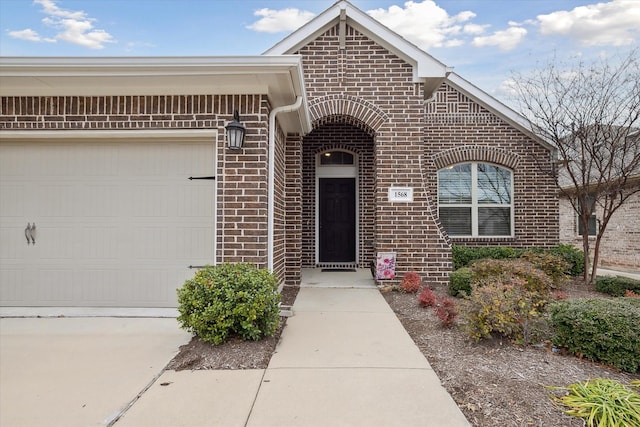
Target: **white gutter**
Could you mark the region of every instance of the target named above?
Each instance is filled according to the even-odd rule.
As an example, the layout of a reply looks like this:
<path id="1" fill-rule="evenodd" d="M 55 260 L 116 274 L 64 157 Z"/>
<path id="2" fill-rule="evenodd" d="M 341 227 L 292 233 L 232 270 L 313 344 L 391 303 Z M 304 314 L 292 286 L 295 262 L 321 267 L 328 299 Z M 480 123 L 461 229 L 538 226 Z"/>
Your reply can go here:
<path id="1" fill-rule="evenodd" d="M 274 255 L 274 208 L 275 186 L 275 123 L 276 115 L 282 112 L 289 112 L 297 110 L 302 106 L 303 96 L 297 96 L 296 102 L 292 104 L 278 107 L 271 111 L 269 117 L 269 147 L 268 159 L 269 165 L 268 188 L 268 223 L 267 262 L 269 271 L 273 273 Z"/>

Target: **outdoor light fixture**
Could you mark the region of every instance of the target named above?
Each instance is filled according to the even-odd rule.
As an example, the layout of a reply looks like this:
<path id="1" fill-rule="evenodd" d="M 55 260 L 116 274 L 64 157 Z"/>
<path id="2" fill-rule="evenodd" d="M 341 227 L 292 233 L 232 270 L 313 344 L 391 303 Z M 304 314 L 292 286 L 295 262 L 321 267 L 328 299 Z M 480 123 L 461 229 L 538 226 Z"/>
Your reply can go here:
<path id="1" fill-rule="evenodd" d="M 239 121 L 239 113 L 235 109 L 233 121 L 229 122 L 225 128 L 227 132 L 227 138 L 228 148 L 234 150 L 238 150 L 242 148 L 244 139 L 245 132 L 245 128 L 243 124 Z"/>

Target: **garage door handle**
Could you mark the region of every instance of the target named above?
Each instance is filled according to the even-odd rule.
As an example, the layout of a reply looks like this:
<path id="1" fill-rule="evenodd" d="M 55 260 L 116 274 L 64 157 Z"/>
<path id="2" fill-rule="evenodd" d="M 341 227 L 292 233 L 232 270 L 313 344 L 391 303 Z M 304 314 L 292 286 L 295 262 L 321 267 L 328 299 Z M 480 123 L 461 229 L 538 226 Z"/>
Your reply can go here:
<path id="1" fill-rule="evenodd" d="M 36 224 L 34 223 L 32 224 L 28 223 L 26 228 L 25 229 L 25 235 L 27 242 L 28 246 L 31 242 L 31 244 L 35 245 L 35 238 Z"/>

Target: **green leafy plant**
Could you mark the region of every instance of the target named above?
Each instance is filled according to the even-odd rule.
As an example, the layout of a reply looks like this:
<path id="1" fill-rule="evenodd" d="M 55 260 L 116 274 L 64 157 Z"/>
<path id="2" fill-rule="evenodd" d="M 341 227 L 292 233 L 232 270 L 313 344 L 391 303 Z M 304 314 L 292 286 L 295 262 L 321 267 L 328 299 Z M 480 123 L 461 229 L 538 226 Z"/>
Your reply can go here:
<path id="1" fill-rule="evenodd" d="M 566 262 L 568 267 L 565 273 L 574 277 L 580 276 L 583 272 L 584 268 L 584 254 L 582 250 L 578 249 L 571 245 L 567 244 L 560 244 L 549 249 L 548 252 L 561 257 Z"/>
<path id="2" fill-rule="evenodd" d="M 458 297 L 462 297 L 471 294 L 471 282 L 473 275 L 471 269 L 468 267 L 463 267 L 450 273 L 449 280 L 449 285 L 448 289 L 451 296 Z"/>
<path id="3" fill-rule="evenodd" d="M 551 395 L 552 400 L 561 407 L 566 414 L 583 419 L 587 427 L 619 427 L 640 426 L 640 395 L 630 387 L 611 379 L 598 378 L 588 381 L 571 384 L 566 387 L 548 387 L 553 390 L 566 392 L 564 396 Z"/>
<path id="4" fill-rule="evenodd" d="M 419 274 L 415 272 L 407 272 L 403 277 L 401 284 L 402 289 L 407 293 L 416 293 L 420 288 L 422 280 Z"/>
<path id="5" fill-rule="evenodd" d="M 452 326 L 457 318 L 458 312 L 455 301 L 448 298 L 445 297 L 438 299 L 434 308 L 435 315 L 440 319 L 442 325 L 447 328 Z"/>
<path id="6" fill-rule="evenodd" d="M 567 282 L 569 277 L 564 273 L 570 269 L 569 265 L 561 256 L 548 252 L 525 251 L 520 258 L 521 259 L 529 262 L 542 271 L 552 280 L 552 287 L 557 289 L 563 284 Z"/>
<path id="7" fill-rule="evenodd" d="M 429 286 L 425 286 L 419 293 L 418 298 L 419 304 L 423 307 L 431 307 L 435 305 L 437 298 L 435 294 Z"/>
<path id="8" fill-rule="evenodd" d="M 470 337 L 476 340 L 491 337 L 495 332 L 520 344 L 536 341 L 545 330 L 544 308 L 548 301 L 535 292 L 528 291 L 524 279 L 514 276 L 499 275 L 487 278 L 473 285 L 471 296 L 464 301 L 462 315 L 464 319 L 464 329 Z"/>
<path id="9" fill-rule="evenodd" d="M 596 290 L 614 296 L 623 296 L 627 290 L 636 292 L 640 292 L 640 281 L 621 276 L 598 276 L 596 279 L 595 286 Z"/>
<path id="10" fill-rule="evenodd" d="M 452 245 L 452 250 L 453 268 L 456 270 L 469 265 L 474 261 L 482 259 L 511 259 L 519 257 L 524 250 L 501 246 L 493 247 L 468 247 L 456 245 Z"/>
<path id="11" fill-rule="evenodd" d="M 516 277 L 523 280 L 522 285 L 526 290 L 536 295 L 541 299 L 548 300 L 550 293 L 554 286 L 552 279 L 543 271 L 537 268 L 531 263 L 525 260 L 518 259 L 510 260 L 499 260 L 489 259 L 478 261 L 472 264 L 471 268 L 473 276 L 472 283 L 482 283 L 484 280 L 502 276 L 510 280 L 511 277 Z"/>
<path id="12" fill-rule="evenodd" d="M 177 320 L 183 328 L 193 333 L 203 340 L 216 345 L 226 340 L 230 334 L 236 334 L 246 340 L 256 340 L 274 334 L 279 323 L 279 307 L 280 295 L 277 291 L 277 278 L 266 270 L 257 268 L 250 264 L 240 263 L 208 266 L 198 271 L 193 278 L 186 281 L 182 288 L 178 289 L 179 315 Z"/>
<path id="13" fill-rule="evenodd" d="M 590 299 L 559 301 L 549 305 L 549 321 L 553 330 L 552 341 L 555 346 L 565 348 L 574 354 L 578 354 L 591 360 L 605 363 L 629 372 L 636 372 L 640 370 L 640 306 L 640 299 L 623 298 L 613 299 Z"/>

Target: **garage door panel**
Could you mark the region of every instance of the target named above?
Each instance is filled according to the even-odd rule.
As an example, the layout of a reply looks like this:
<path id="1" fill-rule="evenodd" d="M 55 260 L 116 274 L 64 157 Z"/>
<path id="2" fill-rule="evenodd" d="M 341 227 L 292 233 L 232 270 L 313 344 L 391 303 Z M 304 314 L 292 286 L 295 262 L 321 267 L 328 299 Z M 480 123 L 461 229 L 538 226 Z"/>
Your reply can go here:
<path id="1" fill-rule="evenodd" d="M 214 154 L 213 141 L 195 143 L 140 141 L 101 141 L 0 143 L 2 181 L 0 185 L 0 305 L 37 306 L 84 306 L 171 307 L 177 304 L 176 289 L 195 272 L 187 266 L 213 263 L 214 243 L 213 205 L 215 181 L 188 181 L 189 176 L 214 175 Z M 24 231 L 28 222 L 37 224 L 36 245 L 27 245 Z M 29 170 L 14 166 L 29 163 Z"/>
<path id="2" fill-rule="evenodd" d="M 51 268 L 52 269 L 42 268 L 35 276 L 34 285 L 29 287 L 36 293 L 35 299 L 50 304 L 54 305 L 71 306 L 75 305 L 74 278 L 74 272 L 71 268 L 67 269 Z"/>
<path id="3" fill-rule="evenodd" d="M 0 282 L 3 286 L 0 286 L 0 300 L 8 303 L 12 305 L 19 304 L 23 301 L 25 301 L 24 286 L 25 281 L 24 278 L 24 273 L 22 267 L 14 268 L 4 265 L 2 269 L 0 269 Z"/>
<path id="4" fill-rule="evenodd" d="M 18 184 L 9 183 L 7 182 L 8 178 L 3 176 L 0 180 L 4 182 L 2 189 L 2 204 L 0 204 L 0 216 L 4 218 L 13 217 L 24 217 L 25 211 L 24 196 L 26 192 L 27 186 Z"/>
<path id="5" fill-rule="evenodd" d="M 97 269 L 88 269 L 77 271 L 74 275 L 74 282 L 76 291 L 79 295 L 79 301 L 89 306 L 103 306 L 116 305 L 123 295 L 117 295 L 121 288 L 116 284 L 120 282 L 120 272 L 116 269 Z"/>

